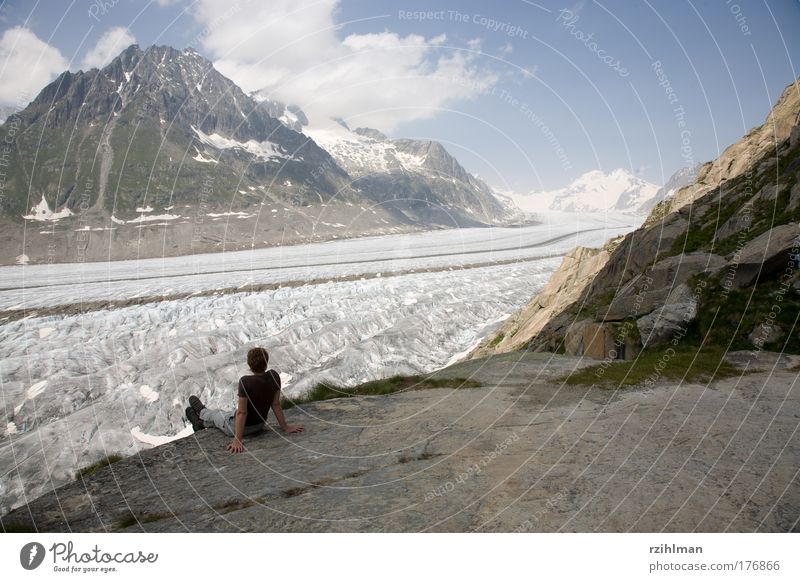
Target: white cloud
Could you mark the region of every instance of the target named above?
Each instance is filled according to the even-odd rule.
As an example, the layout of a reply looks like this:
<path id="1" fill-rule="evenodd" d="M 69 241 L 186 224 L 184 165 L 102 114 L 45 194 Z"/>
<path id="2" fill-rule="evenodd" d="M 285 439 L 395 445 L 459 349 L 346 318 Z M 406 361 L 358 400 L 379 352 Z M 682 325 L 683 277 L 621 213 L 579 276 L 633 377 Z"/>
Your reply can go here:
<path id="1" fill-rule="evenodd" d="M 467 45 L 469 49 L 478 52 L 482 51 L 483 42 L 481 38 L 475 38 L 468 40 Z"/>
<path id="2" fill-rule="evenodd" d="M 106 31 L 98 40 L 96 44 L 86 55 L 81 66 L 85 71 L 94 67 L 100 68 L 106 65 L 118 55 L 123 50 L 132 44 L 136 44 L 136 39 L 126 27 L 115 27 Z"/>
<path id="3" fill-rule="evenodd" d="M 0 104 L 11 105 L 20 109 L 34 98 L 42 88 L 60 73 L 68 68 L 68 63 L 59 50 L 42 41 L 29 28 L 15 27 L 5 31 L 0 39 Z"/>
<path id="4" fill-rule="evenodd" d="M 200 45 L 215 59 L 215 66 L 247 91 L 262 90 L 265 95 L 300 106 L 308 113 L 312 123 L 325 123 L 329 118 L 342 117 L 354 126 L 372 126 L 388 132 L 402 122 L 435 116 L 438 108 L 447 107 L 460 100 L 472 98 L 493 85 L 498 77 L 477 63 L 477 53 L 448 46 L 445 34 L 427 38 L 414 34 L 403 36 L 387 30 L 366 34 L 352 34 L 342 39 L 337 33 L 337 0 L 274 0 L 268 3 L 250 1 L 243 7 L 228 0 L 198 0 L 193 13 L 204 30 Z M 383 22 L 377 19 L 375 27 L 384 27 Z"/>

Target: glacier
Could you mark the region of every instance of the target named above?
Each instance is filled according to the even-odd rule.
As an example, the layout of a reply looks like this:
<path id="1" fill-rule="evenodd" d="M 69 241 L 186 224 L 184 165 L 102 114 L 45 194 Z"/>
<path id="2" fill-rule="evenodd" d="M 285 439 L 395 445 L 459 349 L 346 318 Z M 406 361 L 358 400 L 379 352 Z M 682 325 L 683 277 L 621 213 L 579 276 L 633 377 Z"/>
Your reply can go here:
<path id="1" fill-rule="evenodd" d="M 4 422 L 0 422 L 0 514 L 75 478 L 76 470 L 111 454 L 127 455 L 192 433 L 183 412 L 190 394 L 197 394 L 211 407 L 233 407 L 237 377 L 247 372 L 244 355 L 249 347 L 261 344 L 270 351 L 270 365 L 281 373 L 286 395 L 297 396 L 322 381 L 348 386 L 397 374 L 424 374 L 446 365 L 468 351 L 506 317 L 521 306 L 546 282 L 566 251 L 578 244 L 598 246 L 610 237 L 630 231 L 634 225 L 587 216 L 581 224 L 547 224 L 515 229 L 471 229 L 378 237 L 232 253 L 122 262 L 3 267 L 0 309 L 68 305 L 83 301 L 166 294 L 164 301 L 69 315 L 37 316 L 0 320 L 0 369 Z M 249 282 L 284 282 L 344 275 L 356 275 L 352 280 L 283 287 L 255 293 L 224 293 L 169 300 L 170 293 L 235 288 Z M 301 409 L 292 410 L 293 421 L 303 422 Z"/>

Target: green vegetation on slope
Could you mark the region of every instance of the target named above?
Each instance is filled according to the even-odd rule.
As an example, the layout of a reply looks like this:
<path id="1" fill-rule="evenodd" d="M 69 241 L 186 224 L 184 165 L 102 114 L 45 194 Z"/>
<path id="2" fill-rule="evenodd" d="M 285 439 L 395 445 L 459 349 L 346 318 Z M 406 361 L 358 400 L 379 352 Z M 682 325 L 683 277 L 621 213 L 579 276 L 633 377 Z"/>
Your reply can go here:
<path id="1" fill-rule="evenodd" d="M 395 376 L 387 379 L 370 382 L 351 388 L 345 388 L 323 383 L 317 385 L 304 396 L 293 400 L 285 396 L 282 402 L 282 409 L 288 409 L 296 406 L 318 401 L 367 395 L 383 395 L 418 390 L 442 388 L 458 389 L 465 388 L 477 388 L 481 385 L 474 381 L 462 378 L 435 378 L 419 376 Z"/>
<path id="2" fill-rule="evenodd" d="M 713 347 L 699 349 L 689 346 L 682 346 L 677 348 L 667 347 L 649 349 L 644 351 L 631 361 L 610 361 L 576 371 L 558 380 L 571 385 L 590 385 L 595 384 L 608 387 L 627 386 L 641 384 L 651 385 L 660 379 L 681 380 L 688 382 L 699 381 L 707 381 L 740 375 L 742 370 L 724 360 L 725 349 Z"/>
<path id="3" fill-rule="evenodd" d="M 492 339 L 488 346 L 490 348 L 496 347 L 498 344 L 502 342 L 505 337 L 505 336 L 501 331 L 496 337 Z"/>
<path id="4" fill-rule="evenodd" d="M 797 281 L 798 275 L 791 280 L 771 279 L 759 282 L 754 288 L 724 290 L 721 280 L 727 274 L 724 269 L 720 274 L 714 276 L 703 290 L 700 300 L 702 307 L 690 327 L 687 339 L 699 345 L 701 338 L 708 344 L 718 345 L 730 350 L 748 350 L 754 348 L 754 344 L 748 337 L 759 324 L 764 325 L 763 345 L 757 346 L 766 350 L 800 355 L 800 336 L 797 332 L 798 318 L 800 311 L 800 294 L 793 287 L 792 280 Z M 771 340 L 773 327 L 775 340 Z"/>
<path id="5" fill-rule="evenodd" d="M 798 166 L 797 161 L 800 157 L 800 144 L 791 149 L 781 153 L 776 167 L 771 171 L 765 171 L 755 176 L 744 174 L 728 181 L 726 185 L 716 190 L 721 192 L 718 203 L 694 220 L 686 232 L 675 240 L 670 251 L 661 258 L 682 253 L 702 250 L 725 256 L 732 254 L 738 247 L 779 225 L 800 221 L 800 207 L 789 210 L 790 189 L 797 182 Z M 782 188 L 782 193 L 773 200 L 758 200 L 752 203 L 749 227 L 742 233 L 738 232 L 724 238 L 718 238 L 717 231 L 736 214 L 766 186 L 778 186 Z M 775 175 L 782 175 L 777 181 Z M 715 195 L 713 190 L 709 195 Z"/>
<path id="6" fill-rule="evenodd" d="M 83 468 L 76 472 L 75 479 L 78 480 L 87 477 L 100 469 L 118 461 L 123 459 L 122 455 L 112 454 L 88 466 Z"/>

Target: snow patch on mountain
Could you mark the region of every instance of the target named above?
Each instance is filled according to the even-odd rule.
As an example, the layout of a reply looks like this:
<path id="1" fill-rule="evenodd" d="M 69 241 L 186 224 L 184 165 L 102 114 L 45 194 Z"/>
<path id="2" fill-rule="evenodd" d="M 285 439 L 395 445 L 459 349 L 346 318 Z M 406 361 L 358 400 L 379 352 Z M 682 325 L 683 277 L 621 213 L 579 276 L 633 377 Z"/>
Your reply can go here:
<path id="1" fill-rule="evenodd" d="M 198 149 L 197 153 L 198 154 L 191 159 L 193 159 L 199 162 L 208 163 L 214 163 L 215 165 L 219 161 L 211 158 L 205 158 L 199 150 Z"/>
<path id="2" fill-rule="evenodd" d="M 240 149 L 246 151 L 258 158 L 265 160 L 269 160 L 273 158 L 290 159 L 293 157 L 282 152 L 277 145 L 269 141 L 260 142 L 252 139 L 245 142 L 241 142 L 227 138 L 216 133 L 210 134 L 206 134 L 192 125 L 192 128 L 201 143 L 205 144 L 220 150 L 231 149 Z M 197 161 L 208 161 L 205 159 Z"/>
<path id="3" fill-rule="evenodd" d="M 177 220 L 183 217 L 179 215 L 169 214 L 163 214 L 159 215 L 142 215 L 136 218 L 129 220 L 123 222 L 130 224 L 159 221 L 166 221 Z"/>
<path id="4" fill-rule="evenodd" d="M 41 201 L 36 205 L 32 207 L 29 214 L 22 217 L 27 220 L 52 222 L 71 216 L 73 213 L 66 207 L 57 212 L 52 211 L 43 194 Z"/>

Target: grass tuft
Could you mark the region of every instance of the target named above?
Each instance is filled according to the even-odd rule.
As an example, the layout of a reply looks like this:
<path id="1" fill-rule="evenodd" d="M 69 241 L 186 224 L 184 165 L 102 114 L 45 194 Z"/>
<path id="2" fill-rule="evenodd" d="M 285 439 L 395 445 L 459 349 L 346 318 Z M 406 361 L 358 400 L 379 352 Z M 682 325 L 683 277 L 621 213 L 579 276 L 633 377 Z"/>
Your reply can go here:
<path id="1" fill-rule="evenodd" d="M 634 361 L 607 362 L 581 369 L 559 379 L 559 381 L 571 385 L 598 385 L 607 387 L 636 385 L 640 384 L 651 385 L 661 379 L 693 381 L 708 381 L 741 375 L 743 370 L 724 360 L 725 352 L 722 348 L 713 347 L 700 349 L 690 347 L 672 348 L 666 346 L 643 351 Z"/>
<path id="2" fill-rule="evenodd" d="M 497 346 L 498 344 L 502 342 L 505 337 L 504 333 L 499 333 L 496 337 L 492 339 L 490 343 L 488 345 L 489 348 L 493 348 Z"/>
<path id="3" fill-rule="evenodd" d="M 139 524 L 150 523 L 173 517 L 173 513 L 159 513 L 136 515 L 130 513 L 122 517 L 115 522 L 116 529 L 124 529 Z"/>
<path id="4" fill-rule="evenodd" d="M 123 459 L 122 455 L 116 454 L 112 454 L 92 464 L 77 471 L 75 475 L 75 479 L 78 480 L 82 479 L 96 472 L 102 468 Z"/>
<path id="5" fill-rule="evenodd" d="M 463 388 L 476 388 L 482 386 L 477 382 L 463 378 L 437 378 L 418 376 L 395 376 L 387 379 L 370 382 L 351 388 L 346 388 L 324 383 L 318 384 L 302 397 L 293 399 L 284 396 L 281 407 L 285 410 L 300 405 L 320 401 L 366 395 L 384 395 L 417 390 L 444 388 L 458 389 Z"/>
<path id="6" fill-rule="evenodd" d="M 2 523 L 2 533 L 38 533 L 36 529 L 32 526 L 26 524 L 12 523 Z"/>

